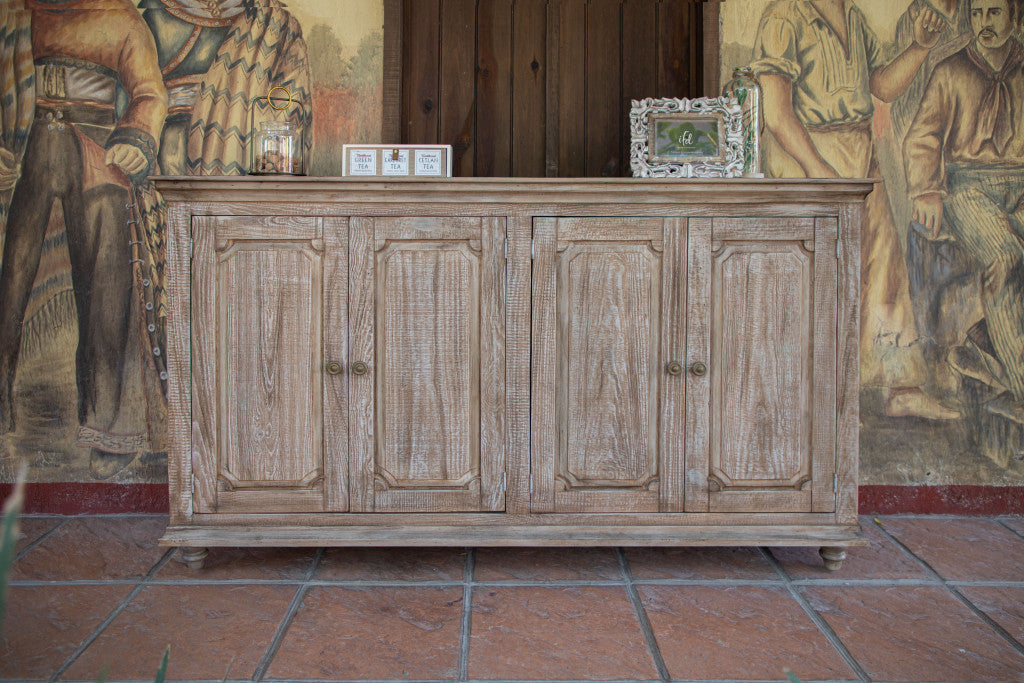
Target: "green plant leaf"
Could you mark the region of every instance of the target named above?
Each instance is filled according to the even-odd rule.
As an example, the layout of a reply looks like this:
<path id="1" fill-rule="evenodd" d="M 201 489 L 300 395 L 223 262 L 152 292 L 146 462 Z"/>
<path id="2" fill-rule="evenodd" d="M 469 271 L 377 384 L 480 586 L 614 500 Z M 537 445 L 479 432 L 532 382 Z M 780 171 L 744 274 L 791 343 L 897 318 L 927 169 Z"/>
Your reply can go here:
<path id="1" fill-rule="evenodd" d="M 25 481 L 27 474 L 26 468 L 23 464 L 17 477 L 14 490 L 3 506 L 2 526 L 0 524 L 0 632 L 2 632 L 7 600 L 9 576 L 16 556 L 15 550 L 19 531 L 19 520 L 24 502 L 24 495 Z"/>
<path id="2" fill-rule="evenodd" d="M 158 669 L 154 683 L 164 683 L 169 660 L 170 648 L 169 644 L 163 656 L 162 661 Z"/>

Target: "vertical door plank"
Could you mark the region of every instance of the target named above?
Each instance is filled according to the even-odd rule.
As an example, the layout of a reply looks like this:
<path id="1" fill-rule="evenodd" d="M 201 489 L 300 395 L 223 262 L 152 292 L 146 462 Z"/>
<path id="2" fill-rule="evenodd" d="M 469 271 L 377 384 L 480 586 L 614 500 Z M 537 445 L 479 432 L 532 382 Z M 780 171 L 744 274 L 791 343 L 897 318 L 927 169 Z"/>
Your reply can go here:
<path id="1" fill-rule="evenodd" d="M 835 472 L 836 378 L 836 344 L 837 270 L 838 260 L 836 256 L 837 222 L 835 218 L 816 218 L 813 287 L 813 337 L 811 345 L 813 358 L 812 448 L 812 512 L 831 512 L 835 510 L 835 493 L 833 489 L 833 476 Z"/>
<path id="2" fill-rule="evenodd" d="M 558 20 L 559 41 L 558 50 L 558 88 L 557 99 L 558 141 L 558 177 L 582 177 L 586 175 L 586 131 L 587 109 L 581 106 L 586 97 L 586 0 L 562 0 L 559 7 Z"/>
<path id="3" fill-rule="evenodd" d="M 530 413 L 531 271 L 530 249 L 533 226 L 529 218 L 514 216 L 508 219 L 508 250 L 506 263 L 507 299 L 507 378 L 506 406 L 508 423 L 506 432 L 508 485 L 506 495 L 506 511 L 510 514 L 524 514 L 530 511 Z"/>
<path id="4" fill-rule="evenodd" d="M 374 251 L 374 220 L 370 218 L 351 218 L 349 225 L 350 238 L 349 263 L 349 358 L 342 362 L 349 386 L 349 456 L 350 510 L 358 512 L 373 512 L 374 495 L 373 490 L 374 457 L 374 378 L 377 371 L 374 355 L 375 322 L 374 299 L 375 274 Z M 351 373 L 352 364 L 358 361 L 365 362 L 369 369 L 365 375 L 356 376 Z"/>
<path id="5" fill-rule="evenodd" d="M 441 10 L 440 117 L 441 144 L 451 144 L 453 148 L 453 176 L 473 177 L 475 171 L 475 97 L 476 75 L 475 37 L 476 25 L 476 0 L 443 0 Z"/>
<path id="6" fill-rule="evenodd" d="M 860 251 L 862 211 L 862 204 L 847 204 L 840 207 L 839 224 L 837 355 L 839 366 L 837 374 L 837 459 L 838 489 L 836 507 L 836 521 L 841 524 L 856 524 L 858 512 L 858 490 L 859 446 L 858 427 L 860 418 L 859 379 L 860 366 L 859 345 L 860 300 L 858 295 L 860 284 Z"/>
<path id="7" fill-rule="evenodd" d="M 694 97 L 699 95 L 691 88 L 690 75 L 693 68 L 691 50 L 693 28 L 691 24 L 694 3 L 680 0 L 665 0 L 658 5 L 658 50 L 660 66 L 659 70 L 658 97 Z"/>
<path id="8" fill-rule="evenodd" d="M 439 139 L 439 120 L 440 102 L 439 79 L 440 49 L 440 0 L 406 0 L 403 10 L 403 78 L 402 117 L 400 127 L 403 142 L 417 144 L 437 144 Z"/>
<path id="9" fill-rule="evenodd" d="M 657 375 L 661 378 L 660 447 L 661 472 L 660 507 L 661 512 L 682 512 L 684 508 L 684 488 L 686 480 L 685 441 L 686 437 L 685 392 L 687 374 L 672 376 L 667 371 L 667 364 L 675 361 L 686 364 L 686 347 L 687 275 L 687 218 L 666 219 L 664 235 L 662 314 L 662 363 Z"/>
<path id="10" fill-rule="evenodd" d="M 516 0 L 513 11 L 513 137 L 515 144 L 513 149 L 512 174 L 521 177 L 543 177 L 545 173 L 545 156 L 546 133 L 545 129 L 547 60 L 546 55 L 546 33 L 547 13 L 545 0 Z"/>
<path id="11" fill-rule="evenodd" d="M 505 271 L 504 242 L 506 234 L 505 218 L 489 218 L 482 221 L 482 262 L 480 289 L 481 327 L 479 334 L 480 354 L 480 447 L 482 487 L 481 510 L 500 511 L 505 509 L 504 477 L 506 464 L 505 443 L 506 419 L 505 290 Z"/>
<path id="12" fill-rule="evenodd" d="M 558 349 L 556 345 L 557 331 L 556 273 L 555 267 L 557 224 L 555 219 L 537 218 L 534 224 L 535 255 L 533 265 L 533 325 L 531 362 L 532 366 L 532 478 L 531 512 L 554 512 L 554 485 L 557 444 L 557 419 L 555 401 L 557 386 Z"/>
<path id="13" fill-rule="evenodd" d="M 686 357 L 684 368 L 686 385 L 685 408 L 685 441 L 686 475 L 684 506 L 686 512 L 705 512 L 709 510 L 708 478 L 710 467 L 710 428 L 711 372 L 701 378 L 690 372 L 694 364 L 700 362 L 711 368 L 713 359 L 709 358 L 711 339 L 710 323 L 711 317 L 711 253 L 712 219 L 694 218 L 689 220 L 687 234 L 688 246 L 686 328 Z"/>
<path id="14" fill-rule="evenodd" d="M 324 375 L 323 402 L 324 427 L 325 505 L 327 511 L 343 512 L 349 509 L 348 373 L 331 376 L 324 371 L 328 362 L 339 362 L 345 368 L 348 357 L 348 219 L 327 216 L 324 220 L 324 265 L 323 294 L 324 304 L 322 332 L 323 336 L 323 356 L 319 371 Z"/>
<path id="15" fill-rule="evenodd" d="M 586 176 L 591 177 L 614 177 L 620 174 L 622 163 L 620 146 L 621 132 L 620 106 L 621 98 L 621 39 L 620 0 L 590 0 L 587 6 L 586 27 L 586 94 L 585 98 L 586 116 Z"/>
<path id="16" fill-rule="evenodd" d="M 218 446 L 218 422 L 216 392 L 217 366 L 217 269 L 215 243 L 216 224 L 214 218 L 201 216 L 192 218 L 193 253 L 191 286 L 192 290 L 192 402 L 192 441 L 191 454 L 193 478 L 193 508 L 196 513 L 216 513 L 217 460 Z"/>
<path id="17" fill-rule="evenodd" d="M 512 77 L 511 70 L 512 48 L 512 12 L 513 0 L 479 0 L 478 15 L 477 80 L 477 112 L 476 173 L 477 177 L 508 177 L 511 173 L 512 134 L 511 113 Z"/>
<path id="18" fill-rule="evenodd" d="M 191 458 L 182 456 L 193 452 L 191 435 L 192 411 L 190 396 L 192 391 L 192 343 L 189 335 L 194 323 L 191 310 L 192 292 L 190 253 L 191 213 L 187 205 L 176 202 L 169 205 L 167 235 L 167 289 L 168 319 L 173 322 L 167 326 L 168 418 L 169 453 L 178 454 L 168 458 L 168 472 L 170 523 L 176 525 L 187 524 L 192 513 L 192 469 Z"/>
<path id="19" fill-rule="evenodd" d="M 630 124 L 631 100 L 657 96 L 657 14 L 655 0 L 624 0 L 622 12 L 622 98 L 620 110 L 620 128 L 622 132 L 620 175 L 631 176 L 630 161 Z"/>

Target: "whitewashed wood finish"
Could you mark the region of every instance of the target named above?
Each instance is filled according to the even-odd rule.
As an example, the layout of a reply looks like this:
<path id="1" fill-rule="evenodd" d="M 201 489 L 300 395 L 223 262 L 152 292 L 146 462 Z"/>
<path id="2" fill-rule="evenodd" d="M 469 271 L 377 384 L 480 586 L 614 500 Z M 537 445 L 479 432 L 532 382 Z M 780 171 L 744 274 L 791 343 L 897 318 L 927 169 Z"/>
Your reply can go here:
<path id="1" fill-rule="evenodd" d="M 833 512 L 836 508 L 836 393 L 837 280 L 838 259 L 837 248 L 838 220 L 833 217 L 816 219 L 814 244 L 813 331 L 811 350 L 813 355 L 812 406 L 810 417 L 812 421 L 812 508 L 812 512 Z"/>
<path id="2" fill-rule="evenodd" d="M 675 417 L 661 411 L 679 402 L 665 402 L 661 396 L 667 382 L 666 357 L 681 336 L 682 315 L 666 317 L 664 302 L 677 296 L 666 291 L 677 282 L 681 252 L 674 247 L 665 259 L 664 243 L 676 244 L 676 235 L 665 239 L 665 231 L 678 229 L 675 222 L 627 219 L 594 219 L 595 232 L 587 234 L 588 219 L 539 220 L 534 228 L 538 242 L 535 258 L 535 308 L 535 352 L 534 429 L 535 511 L 591 512 L 672 510 L 681 506 L 681 488 L 672 489 L 678 499 L 662 504 L 662 438 L 658 427 Z M 540 417 L 551 408 L 554 420 Z M 671 378 L 678 390 L 679 378 Z"/>
<path id="3" fill-rule="evenodd" d="M 325 217 L 323 221 L 324 265 L 323 274 L 323 351 L 319 370 L 323 375 L 323 456 L 325 468 L 325 505 L 327 510 L 334 512 L 349 511 L 349 441 L 348 372 L 333 376 L 326 372 L 327 363 L 338 362 L 344 367 L 349 356 L 348 312 L 349 292 L 348 264 L 349 241 L 349 222 L 347 218 Z"/>
<path id="4" fill-rule="evenodd" d="M 518 547 L 687 546 L 697 547 L 720 546 L 861 546 L 869 544 L 856 525 L 815 525 L 785 524 L 771 527 L 746 525 L 734 516 L 731 524 L 722 526 L 613 524 L 601 524 L 591 515 L 589 519 L 563 526 L 531 524 L 499 526 L 489 525 L 470 526 L 456 523 L 440 526 L 390 524 L 327 526 L 259 526 L 240 524 L 231 526 L 189 527 L 172 527 L 160 541 L 160 545 L 213 547 L 224 546 L 273 547 L 280 546 L 320 547 L 324 546 L 409 547 L 453 546 Z"/>
<path id="5" fill-rule="evenodd" d="M 251 216 L 243 217 L 197 219 L 194 277 L 201 283 L 194 322 L 197 371 L 193 375 L 200 437 L 197 461 L 204 474 L 194 479 L 203 510 L 265 511 L 272 509 L 299 509 L 312 512 L 326 510 L 321 352 L 323 301 L 323 254 L 322 221 L 296 220 L 294 225 L 284 218 Z"/>
<path id="6" fill-rule="evenodd" d="M 859 430 L 860 414 L 860 335 L 861 224 L 863 211 L 863 203 L 850 203 L 842 206 L 838 212 L 839 232 L 837 351 L 837 419 L 836 430 L 837 452 L 836 456 L 837 486 L 836 519 L 839 524 L 856 524 L 858 511 Z"/>
<path id="7" fill-rule="evenodd" d="M 157 179 L 169 205 L 170 366 L 173 372 L 193 374 L 192 389 L 171 377 L 171 524 L 164 542 L 188 545 L 640 545 L 799 544 L 845 547 L 862 542 L 856 528 L 860 205 L 871 184 L 864 181 L 802 181 L 472 180 L 391 182 L 325 179 Z M 380 272 L 380 257 L 416 243 L 450 273 L 461 268 L 445 261 L 448 250 L 477 258 L 477 374 L 493 381 L 476 383 L 477 480 L 482 486 L 471 504 L 411 484 L 385 505 L 373 483 L 380 456 L 379 404 L 389 389 L 377 385 L 383 362 L 377 320 L 392 285 Z M 217 405 L 224 362 L 210 333 L 220 315 L 244 323 L 246 312 L 218 313 L 217 253 L 235 258 L 266 241 L 268 265 L 301 271 L 294 254 L 321 258 L 320 341 L 299 341 L 288 351 L 308 365 L 322 423 L 295 439 L 321 440 L 321 471 L 300 472 L 310 453 L 286 462 L 243 461 L 237 452 L 225 483 L 217 484 L 223 421 L 226 408 Z M 745 454 L 726 461 L 712 437 L 724 419 L 746 428 L 739 406 L 712 404 L 722 339 L 711 340 L 721 312 L 741 305 L 723 294 L 712 267 L 714 252 L 753 258 L 758 277 L 810 283 L 811 291 L 800 299 L 810 321 L 795 333 L 777 322 L 767 348 L 801 346 L 809 380 L 799 385 L 802 396 L 775 397 L 785 406 L 808 405 L 790 427 L 774 425 L 786 439 L 803 444 L 801 454 L 783 453 L 776 468 L 756 462 L 757 481 L 738 479 Z M 615 452 L 584 428 L 568 429 L 572 381 L 564 381 L 565 400 L 558 398 L 559 373 L 602 345 L 537 343 L 566 327 L 559 317 L 560 280 L 601 283 L 574 305 L 593 300 L 640 310 L 636 293 L 655 280 L 641 255 L 657 258 L 659 312 L 615 323 L 648 347 L 647 379 L 627 378 L 655 401 L 631 406 L 646 406 L 648 429 L 630 433 L 625 467 L 566 453 L 561 468 L 576 473 L 573 489 L 555 492 L 559 423 L 566 439 L 597 452 Z M 274 476 L 258 489 L 229 491 L 246 471 Z M 261 285 L 237 260 L 228 280 L 235 288 Z M 570 373 L 579 395 L 602 394 L 591 375 Z M 457 366 L 466 355 L 447 346 L 432 357 Z M 606 262 L 623 262 L 623 287 L 614 287 Z M 771 382 L 764 372 L 739 379 L 764 390 Z M 400 415 L 417 415 L 397 392 L 391 401 Z M 767 344 L 764 339 L 739 343 L 752 358 Z M 579 414 L 607 415 L 588 401 L 574 403 Z M 650 449 L 657 454 L 652 490 L 640 486 L 650 475 Z M 343 364 L 342 375 L 323 375 L 331 359 Z M 684 374 L 668 376 L 666 362 L 680 360 Z M 812 479 L 799 489 L 791 481 L 804 468 Z M 356 360 L 368 363 L 367 375 L 350 374 Z M 711 493 L 724 480 L 750 483 Z M 766 317 L 747 311 L 747 323 L 765 325 Z M 194 256 L 189 264 L 187 232 L 194 230 Z M 698 361 L 710 366 L 703 378 L 691 372 Z M 500 315 L 487 315 L 488 297 Z M 762 369 L 783 363 L 770 357 Z M 728 435 L 740 443 L 742 429 Z"/>
<path id="8" fill-rule="evenodd" d="M 192 471 L 191 380 L 191 309 L 192 303 L 190 275 L 191 265 L 191 213 L 185 204 L 172 204 L 168 209 L 166 288 L 170 324 L 167 329 L 168 415 L 168 436 L 169 452 L 177 457 L 168 457 L 168 487 L 171 524 L 186 524 L 193 513 Z"/>
<path id="9" fill-rule="evenodd" d="M 711 368 L 711 328 L 712 294 L 711 249 L 713 222 L 708 218 L 692 218 L 688 220 L 687 239 L 687 253 L 686 360 L 683 367 L 686 385 L 685 402 L 685 477 L 684 510 L 689 513 L 701 513 L 709 511 L 709 491 L 711 419 L 711 382 L 714 375 L 697 375 L 692 370 L 698 363 Z"/>
<path id="10" fill-rule="evenodd" d="M 751 489 L 773 489 L 786 494 L 784 505 L 810 509 L 810 491 L 801 491 L 811 478 L 811 309 L 813 255 L 806 252 L 800 242 L 727 242 L 712 255 L 712 287 L 711 362 L 709 371 L 712 376 L 710 482 L 711 510 L 736 509 L 728 500 L 737 496 L 746 497 Z"/>
<path id="11" fill-rule="evenodd" d="M 374 349 L 372 410 L 374 423 L 372 457 L 360 467 L 361 489 L 372 493 L 372 511 L 503 509 L 504 439 L 504 221 L 366 218 L 373 231 L 373 241 L 360 242 L 360 248 L 374 251 L 359 258 L 373 263 L 373 280 L 352 280 L 353 296 L 361 303 L 372 298 L 373 324 L 352 329 L 353 338 L 372 337 Z M 370 384 L 357 379 L 355 384 L 369 390 Z"/>

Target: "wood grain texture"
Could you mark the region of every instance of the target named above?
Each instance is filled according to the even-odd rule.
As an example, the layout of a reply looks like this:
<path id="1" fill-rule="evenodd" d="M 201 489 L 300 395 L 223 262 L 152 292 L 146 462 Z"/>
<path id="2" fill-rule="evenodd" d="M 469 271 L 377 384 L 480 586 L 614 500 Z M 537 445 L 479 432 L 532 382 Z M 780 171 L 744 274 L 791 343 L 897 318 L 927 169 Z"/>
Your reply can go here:
<path id="1" fill-rule="evenodd" d="M 712 368 L 711 342 L 712 280 L 711 264 L 712 252 L 711 248 L 713 221 L 706 218 L 689 218 L 687 229 L 687 254 L 686 359 L 684 365 L 686 387 L 685 400 L 685 474 L 684 508 L 687 513 L 707 512 L 709 508 L 708 476 L 710 472 L 711 442 L 711 383 L 715 378 L 713 371 L 709 375 L 697 376 L 690 371 L 698 362 Z"/>
<path id="2" fill-rule="evenodd" d="M 703 73 L 702 84 L 703 96 L 717 96 L 721 90 L 720 75 L 721 21 L 720 9 L 722 0 L 704 0 L 701 7 L 702 21 L 702 42 L 701 49 L 703 65 Z"/>
<path id="3" fill-rule="evenodd" d="M 661 478 L 659 507 L 662 512 L 680 512 L 684 511 L 686 482 L 686 418 L 685 411 L 686 389 L 686 374 L 673 376 L 666 371 L 668 362 L 681 362 L 685 368 L 687 335 L 686 323 L 689 304 L 687 299 L 688 265 L 686 256 L 688 227 L 686 219 L 677 218 L 664 220 L 664 267 L 662 273 L 662 289 L 661 365 L 656 369 L 661 379 L 659 426 L 659 442 Z"/>
<path id="4" fill-rule="evenodd" d="M 530 427 L 531 409 L 531 243 L 533 232 L 533 224 L 529 217 L 513 216 L 508 219 L 508 249 L 506 263 L 507 300 L 506 309 L 506 375 L 507 381 L 505 399 L 507 420 L 506 453 L 507 489 L 505 494 L 506 511 L 512 515 L 528 513 L 530 508 L 531 474 L 531 431 Z"/>
<path id="5" fill-rule="evenodd" d="M 161 545 L 213 547 L 226 546 L 268 547 L 285 546 L 307 547 L 342 546 L 388 547 L 393 546 L 416 547 L 445 546 L 463 547 L 624 546 L 632 547 L 653 546 L 811 546 L 830 545 L 847 547 L 868 545 L 868 541 L 856 526 L 819 525 L 815 526 L 783 525 L 772 527 L 747 526 L 735 523 L 727 526 L 607 525 L 574 524 L 566 526 L 521 525 L 468 527 L 464 524 L 440 526 L 407 526 L 353 525 L 328 527 L 298 526 L 170 527 L 160 541 Z"/>
<path id="6" fill-rule="evenodd" d="M 839 212 L 838 308 L 837 317 L 837 422 L 836 426 L 837 454 L 836 461 L 838 484 L 836 503 L 836 516 L 838 524 L 856 523 L 858 511 L 859 428 L 860 414 L 860 361 L 859 350 L 861 250 L 860 252 L 863 205 L 857 203 L 843 206 Z"/>
<path id="7" fill-rule="evenodd" d="M 167 329 L 168 447 L 177 457 L 168 458 L 168 485 L 171 524 L 182 524 L 191 516 L 193 505 L 192 481 L 191 384 L 191 333 L 192 322 L 191 305 L 191 215 L 184 204 L 175 204 L 168 207 L 166 286 L 169 324 Z"/>
<path id="8" fill-rule="evenodd" d="M 586 15 L 586 92 L 584 102 L 586 114 L 586 175 L 592 177 L 614 177 L 620 175 L 623 164 L 620 144 L 622 133 L 620 114 L 622 106 L 621 81 L 621 0 L 588 0 Z"/>
<path id="9" fill-rule="evenodd" d="M 729 497 L 733 489 L 758 488 L 800 489 L 811 476 L 811 331 L 812 259 L 800 243 L 785 242 L 751 243 L 726 243 L 712 258 L 713 303 L 711 343 L 712 417 L 710 477 L 721 485 L 721 491 L 711 490 L 711 499 Z"/>
<path id="10" fill-rule="evenodd" d="M 350 509 L 357 512 L 372 512 L 374 508 L 374 473 L 376 432 L 374 414 L 376 399 L 374 377 L 376 373 L 375 344 L 375 239 L 373 218 L 351 218 L 349 225 L 350 246 L 349 251 L 349 357 L 344 366 L 349 385 L 349 459 Z M 351 368 L 356 361 L 367 364 L 368 372 L 360 376 L 352 375 Z"/>
<path id="11" fill-rule="evenodd" d="M 171 379 L 171 426 L 179 431 L 168 476 L 179 507 L 168 538 L 197 546 L 245 537 L 254 544 L 549 545 L 776 543 L 840 546 L 856 542 L 860 203 L 871 183 L 863 181 L 782 181 L 464 180 L 407 182 L 292 179 L 158 178 L 170 199 L 169 290 L 187 301 L 171 301 L 172 370 L 192 374 L 192 385 Z M 375 423 L 390 410 L 414 430 L 477 444 L 476 473 L 460 482 L 466 449 L 427 448 L 419 470 L 398 446 L 387 454 L 387 427 Z M 302 368 L 297 380 L 282 381 L 301 396 L 302 417 L 282 419 L 308 449 L 279 459 L 281 432 L 264 453 L 249 424 L 269 424 L 283 367 Z M 402 386 L 419 380 L 413 367 L 387 367 L 389 352 L 427 357 L 432 389 L 445 393 L 443 416 L 422 414 Z M 437 310 L 460 322 L 436 328 L 454 343 L 431 347 L 425 325 L 405 320 L 407 310 Z M 735 445 L 760 435 L 788 446 L 770 457 L 709 442 L 724 422 Z M 374 478 L 384 461 L 389 472 L 410 465 L 402 490 L 375 491 Z M 258 382 L 225 395 L 221 378 L 247 372 Z M 710 385 L 725 375 L 735 396 L 710 401 Z M 462 382 L 463 359 L 476 353 L 476 381 Z M 244 311 L 223 305 L 223 292 L 243 292 Z M 574 333 L 559 305 L 596 331 Z M 318 326 L 318 333 L 290 340 L 278 330 Z M 631 426 L 605 439 L 599 427 L 616 419 Z M 680 358 L 686 374 L 670 379 L 664 363 Z M 399 320 L 393 342 L 379 321 L 389 315 Z M 323 367 L 332 359 L 342 363 L 344 374 L 325 377 Z M 838 501 L 832 513 L 830 465 L 838 475 Z M 256 347 L 228 349 L 224 339 L 247 338 Z M 189 274 L 187 253 L 190 229 L 197 240 Z M 607 386 L 595 367 L 612 358 Z M 367 375 L 349 374 L 356 360 L 368 363 Z M 698 361 L 712 368 L 703 378 L 690 372 Z M 626 401 L 605 399 L 624 387 Z M 531 277 L 531 232 L 537 239 Z M 222 448 L 232 431 L 238 447 Z M 568 420 L 569 411 L 595 419 Z M 724 336 L 725 320 L 737 331 Z"/>
<path id="12" fill-rule="evenodd" d="M 479 0 L 478 7 L 477 65 L 476 82 L 477 94 L 476 117 L 476 177 L 506 177 L 511 175 L 513 138 L 512 131 L 512 24 L 513 0 Z"/>
<path id="13" fill-rule="evenodd" d="M 556 268 L 557 220 L 550 218 L 538 218 L 534 220 L 533 247 L 531 368 L 532 372 L 531 407 L 531 512 L 538 513 L 555 511 L 555 467 L 558 449 L 557 384 L 558 359 L 557 336 L 558 315 L 557 304 L 557 273 Z"/>
<path id="14" fill-rule="evenodd" d="M 216 511 L 216 493 L 219 445 L 218 441 L 217 362 L 217 272 L 215 244 L 216 234 L 216 219 L 205 217 L 193 217 L 192 222 L 192 259 L 191 286 L 192 304 L 191 327 L 192 366 L 191 437 L 192 447 L 188 454 L 191 459 L 193 508 L 195 512 L 206 513 Z"/>
<path id="15" fill-rule="evenodd" d="M 328 217 L 323 219 L 324 262 L 323 289 L 323 354 L 319 371 L 325 372 L 327 362 L 338 362 L 345 366 L 349 357 L 348 313 L 349 291 L 348 262 L 349 236 L 348 219 Z M 349 510 L 349 438 L 348 373 L 335 376 L 323 375 L 323 456 L 325 469 L 324 496 L 325 510 L 344 513 Z"/>
<path id="16" fill-rule="evenodd" d="M 549 118 L 557 121 L 557 175 L 563 177 L 580 177 L 586 175 L 586 115 L 581 115 L 580 104 L 585 101 L 587 81 L 586 76 L 586 3 L 582 0 L 563 0 L 558 6 L 558 41 L 556 45 L 558 65 L 556 100 Z"/>
<path id="17" fill-rule="evenodd" d="M 541 177 L 545 175 L 545 155 L 546 133 L 545 128 L 547 63 L 546 50 L 547 9 L 545 0 L 517 0 L 513 16 L 513 31 L 514 35 L 512 73 L 513 83 L 512 102 L 513 138 L 515 142 L 512 152 L 512 176 Z"/>
<path id="18" fill-rule="evenodd" d="M 424 68 L 407 70 L 402 80 L 403 92 L 401 110 L 401 142 L 412 144 L 438 144 L 440 140 L 440 67 L 441 60 L 440 25 L 441 0 L 404 0 L 402 16 L 403 24 L 403 64 L 424 64 Z"/>
<path id="19" fill-rule="evenodd" d="M 441 4 L 440 69 L 440 143 L 452 145 L 452 167 L 454 176 L 471 177 L 475 175 L 476 109 L 476 66 L 475 41 L 467 38 L 476 35 L 476 0 L 443 0 Z"/>
<path id="20" fill-rule="evenodd" d="M 834 476 L 836 472 L 836 408 L 837 361 L 836 350 L 838 283 L 837 277 L 838 259 L 837 253 L 838 221 L 835 217 L 817 218 L 814 257 L 813 313 L 813 336 L 811 343 L 813 358 L 813 397 L 811 454 L 812 458 L 812 512 L 831 512 L 835 511 L 836 493 L 834 486 Z"/>
<path id="21" fill-rule="evenodd" d="M 619 175 L 628 176 L 632 174 L 630 163 L 630 132 L 631 101 L 658 96 L 657 87 L 658 62 L 657 57 L 657 3 L 649 1 L 624 3 L 621 15 L 622 26 L 621 35 L 621 100 L 619 106 L 619 128 L 622 132 L 619 144 L 620 165 Z"/>

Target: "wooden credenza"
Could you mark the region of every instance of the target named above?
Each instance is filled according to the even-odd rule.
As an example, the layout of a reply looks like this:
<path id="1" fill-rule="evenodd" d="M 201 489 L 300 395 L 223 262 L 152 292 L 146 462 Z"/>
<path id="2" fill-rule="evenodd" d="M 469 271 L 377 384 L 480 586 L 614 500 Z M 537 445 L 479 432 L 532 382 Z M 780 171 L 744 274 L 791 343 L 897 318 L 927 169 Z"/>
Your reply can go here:
<path id="1" fill-rule="evenodd" d="M 164 178 L 155 181 L 168 205 L 167 266 L 170 435 L 170 523 L 161 543 L 188 547 L 187 559 L 198 568 L 209 546 L 820 545 L 828 567 L 839 568 L 845 547 L 864 543 L 857 521 L 860 220 L 870 181 L 476 179 L 390 182 L 345 179 Z"/>

